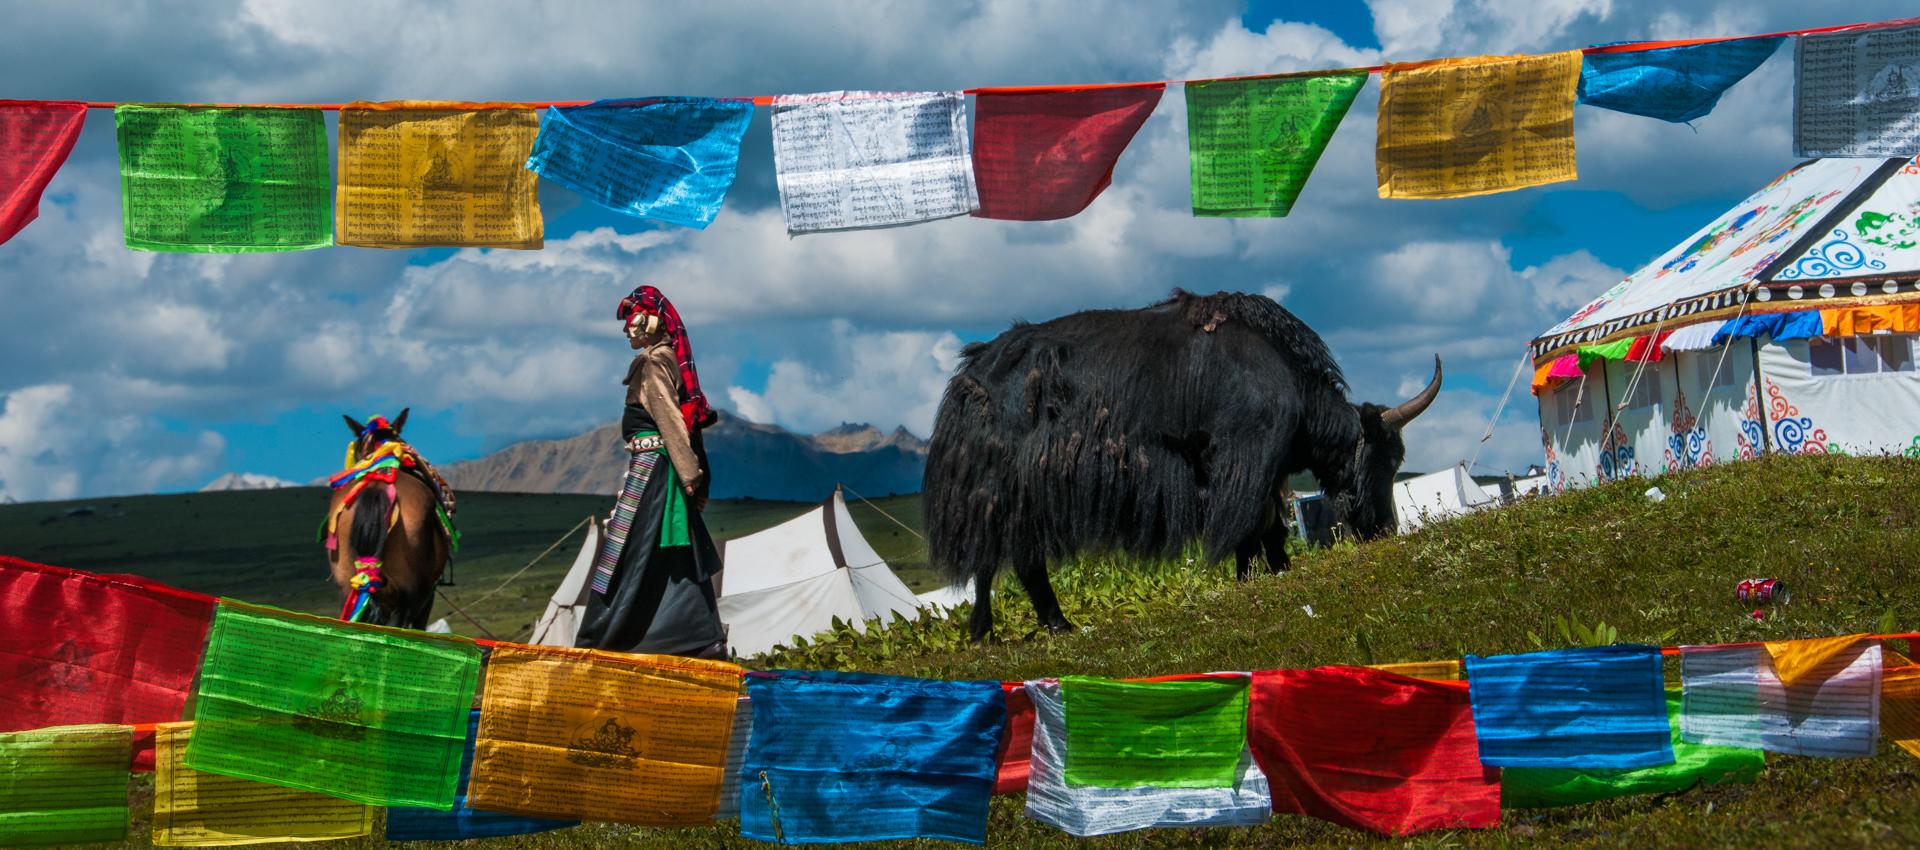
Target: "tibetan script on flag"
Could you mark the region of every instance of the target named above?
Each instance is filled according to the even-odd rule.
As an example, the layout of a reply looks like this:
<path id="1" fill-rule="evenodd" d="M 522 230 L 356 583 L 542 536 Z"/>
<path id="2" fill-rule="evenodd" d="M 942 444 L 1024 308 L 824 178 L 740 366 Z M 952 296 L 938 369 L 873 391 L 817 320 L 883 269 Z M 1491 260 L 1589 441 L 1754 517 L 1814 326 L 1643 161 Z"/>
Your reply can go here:
<path id="1" fill-rule="evenodd" d="M 1879 641 L 1858 636 L 1750 645 L 1682 647 L 1682 680 L 1684 693 L 1683 736 L 1691 742 L 1821 757 L 1865 757 L 1873 755 L 1878 732 L 1882 655 Z"/>
<path id="2" fill-rule="evenodd" d="M 897 225 L 968 214 L 980 206 L 969 149 L 963 96 L 959 92 L 891 93 L 850 91 L 775 97 L 772 122 L 776 175 L 789 234 Z"/>
<path id="3" fill-rule="evenodd" d="M 194 700 L 194 726 L 185 761 L 195 769 L 313 791 L 380 806 L 412 805 L 449 810 L 455 801 L 468 717 L 480 667 L 480 648 L 466 639 L 351 624 L 223 600 L 215 618 Z"/>
<path id="4" fill-rule="evenodd" d="M 543 245 L 543 223 L 537 200 L 537 175 L 523 168 L 537 138 L 538 120 L 532 108 L 483 104 L 401 101 L 388 103 L 353 103 L 341 110 L 336 222 L 338 244 L 382 248 L 456 246 L 537 249 Z"/>
<path id="5" fill-rule="evenodd" d="M 373 821 L 373 807 L 332 796 L 195 770 L 187 766 L 184 759 L 194 724 L 188 723 L 161 724 L 156 731 L 156 763 L 153 812 L 153 843 L 157 846 L 211 846 L 335 839 L 370 835 Z"/>
<path id="6" fill-rule="evenodd" d="M 119 156 L 126 246 L 138 250 L 223 253 L 300 250 L 332 245 L 332 214 L 327 140 L 322 112 L 314 109 L 121 105 L 114 110 Z"/>
<path id="7" fill-rule="evenodd" d="M 1241 752 L 1245 747 L 1245 725 L 1249 680 L 1241 675 L 1173 681 L 1125 681 L 1077 676 L 1061 678 L 1067 749 L 1063 774 L 1068 785 L 1187 787 L 1233 787 L 1238 777 Z"/>
<path id="8" fill-rule="evenodd" d="M 128 820 L 128 766 L 131 744 L 131 728 L 119 724 L 58 727 L 0 734 L 0 830 L 0 847 L 23 847 L 121 841 L 126 835 Z"/>
<path id="9" fill-rule="evenodd" d="M 1794 109 L 1795 154 L 1801 157 L 1909 157 L 1920 150 L 1920 25 L 1802 36 L 1797 39 L 1797 67 Z"/>
<path id="10" fill-rule="evenodd" d="M 0 100 L 0 243 L 4 243 L 37 217 L 39 202 L 48 184 L 67 158 L 81 131 L 87 108 L 82 102 L 60 102 Z"/>
<path id="11" fill-rule="evenodd" d="M 1572 112 L 1582 61 L 1579 50 L 1538 56 L 1462 58 L 1389 66 L 1382 74 L 1376 159 L 1380 198 L 1452 198 L 1500 192 L 1577 178 Z"/>
<path id="12" fill-rule="evenodd" d="M 751 101 L 680 97 L 664 97 L 622 101 L 603 101 L 584 106 L 548 108 L 527 168 L 576 192 L 599 205 L 624 214 L 702 229 L 713 221 L 737 175 L 740 145 L 753 113 Z"/>
<path id="13" fill-rule="evenodd" d="M 215 608 L 215 598 L 170 587 L 137 577 L 96 575 L 0 556 L 0 681 L 8 682 L 8 696 L 0 701 L 0 732 L 76 723 L 145 724 L 180 720 L 201 660 L 201 652 Z M 135 769 L 151 769 L 151 749 L 136 750 Z"/>
<path id="14" fill-rule="evenodd" d="M 1075 89 L 986 89 L 976 93 L 973 161 L 981 203 L 973 215 L 981 218 L 1035 221 L 1067 218 L 1082 211 L 1111 183 L 1114 164 L 1162 98 L 1164 83 Z"/>
<path id="15" fill-rule="evenodd" d="M 468 797 L 470 805 L 482 810 L 662 826 L 703 824 L 712 819 L 719 801 L 742 670 L 732 664 L 660 655 L 630 655 L 593 650 L 499 645 L 490 652 Z"/>
<path id="16" fill-rule="evenodd" d="M 1287 216 L 1321 155 L 1367 77 L 1365 72 L 1189 82 L 1185 86 L 1188 114 L 1192 208 L 1196 216 Z"/>

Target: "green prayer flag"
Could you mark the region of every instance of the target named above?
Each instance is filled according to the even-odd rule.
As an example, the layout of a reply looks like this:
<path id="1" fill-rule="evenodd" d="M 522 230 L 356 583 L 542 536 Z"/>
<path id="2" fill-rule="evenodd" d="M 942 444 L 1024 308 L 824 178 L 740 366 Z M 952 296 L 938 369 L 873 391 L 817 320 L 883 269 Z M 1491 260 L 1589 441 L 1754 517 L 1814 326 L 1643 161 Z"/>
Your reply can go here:
<path id="1" fill-rule="evenodd" d="M 1184 87 L 1188 113 L 1192 207 L 1195 216 L 1234 217 L 1286 217 L 1317 162 L 1367 77 L 1367 73 L 1346 73 L 1189 82 Z"/>
<path id="2" fill-rule="evenodd" d="M 1668 690 L 1666 702 L 1675 761 L 1671 764 L 1627 770 L 1591 770 L 1548 768 L 1506 768 L 1501 771 L 1502 806 L 1506 808 L 1539 808 L 1581 804 L 1615 797 L 1660 794 L 1685 790 L 1697 784 L 1712 785 L 1753 781 L 1764 768 L 1764 751 L 1686 742 L 1681 735 L 1682 691 Z"/>
<path id="3" fill-rule="evenodd" d="M 455 802 L 468 719 L 482 661 L 479 647 L 468 639 L 358 625 L 222 600 L 213 622 L 193 702 L 194 729 L 184 760 L 193 769 L 327 794 L 372 805 L 413 806 L 450 810 Z"/>
<path id="4" fill-rule="evenodd" d="M 123 105 L 114 108 L 121 172 L 125 242 L 130 249 L 156 251 L 222 253 L 285 251 L 331 246 L 333 222 L 327 135 L 321 111 L 313 109 Z"/>
<path id="5" fill-rule="evenodd" d="M 132 727 L 112 725 L 63 726 L 0 734 L 0 847 L 23 847 L 121 841 L 126 837 L 128 822 L 127 788 L 132 746 Z"/>
<path id="6" fill-rule="evenodd" d="M 1066 736 L 1065 781 L 1076 786 L 1196 788 L 1233 786 L 1246 739 L 1248 680 L 1241 676 L 1161 682 L 1118 681 L 1094 677 L 1069 676 L 1061 678 Z"/>

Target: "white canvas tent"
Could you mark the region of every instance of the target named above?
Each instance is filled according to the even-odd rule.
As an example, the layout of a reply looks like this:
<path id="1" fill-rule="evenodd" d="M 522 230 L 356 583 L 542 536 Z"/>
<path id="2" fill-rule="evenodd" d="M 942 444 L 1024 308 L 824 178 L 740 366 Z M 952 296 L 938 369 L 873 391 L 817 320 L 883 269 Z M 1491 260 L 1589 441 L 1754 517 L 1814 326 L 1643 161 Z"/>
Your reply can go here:
<path id="1" fill-rule="evenodd" d="M 831 498 L 804 515 L 764 531 L 725 542 L 721 547 L 724 569 L 719 578 L 719 608 L 722 620 L 728 626 L 730 647 L 737 656 L 751 656 L 789 642 L 797 635 L 809 637 L 831 628 L 835 616 L 863 629 L 871 618 L 887 623 L 896 612 L 910 620 L 918 618 L 922 603 L 861 536 L 837 487 Z"/>
<path id="2" fill-rule="evenodd" d="M 1464 463 L 1446 469 L 1396 482 L 1393 486 L 1396 513 L 1400 533 L 1407 533 L 1427 522 L 1466 513 L 1498 501 L 1497 490 L 1492 498 L 1471 477 Z"/>
<path id="3" fill-rule="evenodd" d="M 1768 453 L 1920 453 L 1920 347 L 1920 159 L 1824 159 L 1806 162 L 1775 179 L 1532 342 L 1543 447 L 1552 489 L 1636 475 L 1654 475 Z M 1625 359 L 1610 347 L 1631 339 L 1661 352 L 1651 363 Z"/>
<path id="4" fill-rule="evenodd" d="M 572 565 L 553 595 L 545 611 L 537 622 L 528 643 L 538 645 L 573 647 L 577 629 L 591 591 L 589 582 L 594 559 L 602 541 L 602 525 L 597 517 L 591 519 L 585 539 Z"/>
<path id="5" fill-rule="evenodd" d="M 921 603 L 922 607 L 931 610 L 949 610 L 974 600 L 974 584 L 969 580 L 963 584 L 948 586 L 918 594 L 917 598 Z"/>

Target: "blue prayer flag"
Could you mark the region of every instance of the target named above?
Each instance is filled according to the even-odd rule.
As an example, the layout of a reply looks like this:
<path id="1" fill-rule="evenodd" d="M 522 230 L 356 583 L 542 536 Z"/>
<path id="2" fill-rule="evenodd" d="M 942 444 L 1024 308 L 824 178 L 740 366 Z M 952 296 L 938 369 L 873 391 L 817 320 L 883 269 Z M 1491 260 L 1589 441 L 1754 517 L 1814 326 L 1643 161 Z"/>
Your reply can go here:
<path id="1" fill-rule="evenodd" d="M 1626 769 L 1668 764 L 1675 762 L 1665 701 L 1661 654 L 1657 646 L 1615 645 L 1486 657 L 1467 655 L 1465 661 L 1481 762 L 1486 766 Z"/>
<path id="2" fill-rule="evenodd" d="M 713 221 L 737 174 L 740 146 L 754 110 L 751 101 L 687 97 L 663 97 L 632 100 L 599 101 L 585 106 L 548 108 L 526 168 L 616 212 L 701 229 Z"/>
<path id="3" fill-rule="evenodd" d="M 1711 344 L 1718 345 L 1732 339 L 1751 337 L 1769 337 L 1778 342 L 1811 338 L 1824 335 L 1824 322 L 1821 312 L 1816 309 L 1796 312 L 1755 315 L 1746 315 L 1726 322 L 1712 335 Z"/>
<path id="4" fill-rule="evenodd" d="M 741 835 L 766 842 L 815 843 L 922 838 L 984 843 L 989 802 L 997 771 L 996 754 L 1006 713 L 1003 691 L 998 681 L 954 682 L 847 672 L 785 670 L 747 677 L 753 727 L 740 774 Z"/>
<path id="5" fill-rule="evenodd" d="M 1779 37 L 1729 40 L 1633 52 L 1587 54 L 1584 58 L 1578 90 L 1579 102 L 1604 108 L 1679 123 L 1688 122 L 1709 114 L 1725 91 L 1765 62 L 1784 39 Z"/>
<path id="6" fill-rule="evenodd" d="M 414 807 L 392 807 L 387 811 L 386 836 L 388 841 L 452 840 L 520 835 L 575 826 L 577 821 L 544 819 L 474 810 L 467 806 L 468 783 L 471 774 L 480 712 L 476 709 L 470 713 L 469 727 L 459 776 L 455 806 L 450 812 Z"/>

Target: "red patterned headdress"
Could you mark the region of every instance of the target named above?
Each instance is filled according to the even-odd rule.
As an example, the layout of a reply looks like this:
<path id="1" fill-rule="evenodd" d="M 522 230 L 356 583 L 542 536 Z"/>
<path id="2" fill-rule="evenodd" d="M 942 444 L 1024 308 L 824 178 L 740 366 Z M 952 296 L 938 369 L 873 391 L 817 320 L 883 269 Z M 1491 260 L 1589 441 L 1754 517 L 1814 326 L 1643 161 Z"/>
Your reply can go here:
<path id="1" fill-rule="evenodd" d="M 689 432 L 712 425 L 717 419 L 700 387 L 690 343 L 683 323 L 674 307 L 658 289 L 649 285 L 643 285 L 621 300 L 617 309 L 618 318 L 626 323 L 637 315 L 652 315 L 660 318 L 662 328 L 671 344 L 681 373 L 680 388 L 680 407 Z"/>

